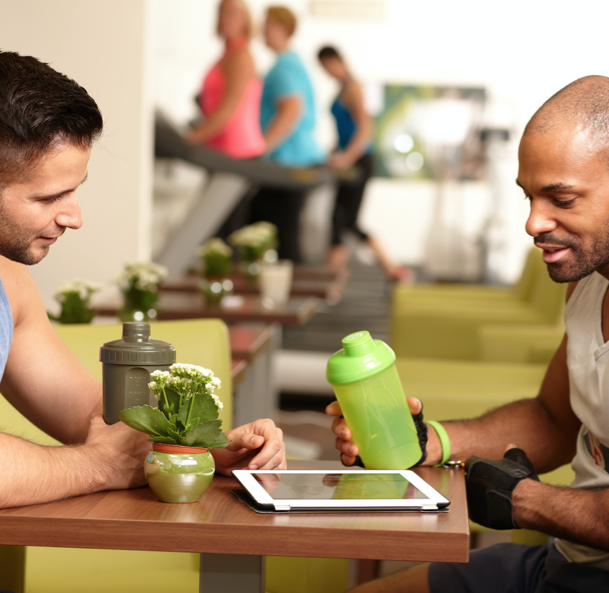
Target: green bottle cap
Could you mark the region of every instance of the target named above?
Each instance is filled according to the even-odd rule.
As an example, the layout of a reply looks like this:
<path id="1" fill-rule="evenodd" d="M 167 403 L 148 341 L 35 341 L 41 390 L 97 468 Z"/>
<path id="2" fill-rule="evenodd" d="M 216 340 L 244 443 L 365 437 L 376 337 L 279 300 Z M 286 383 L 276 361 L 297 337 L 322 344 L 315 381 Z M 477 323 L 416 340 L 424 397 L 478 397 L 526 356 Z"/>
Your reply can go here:
<path id="1" fill-rule="evenodd" d="M 328 361 L 326 375 L 328 382 L 335 385 L 352 383 L 366 379 L 384 370 L 393 364 L 396 358 L 395 353 L 387 344 L 380 340 L 373 340 L 368 331 L 359 331 L 345 337 L 342 341 L 343 349 L 332 355 Z"/>

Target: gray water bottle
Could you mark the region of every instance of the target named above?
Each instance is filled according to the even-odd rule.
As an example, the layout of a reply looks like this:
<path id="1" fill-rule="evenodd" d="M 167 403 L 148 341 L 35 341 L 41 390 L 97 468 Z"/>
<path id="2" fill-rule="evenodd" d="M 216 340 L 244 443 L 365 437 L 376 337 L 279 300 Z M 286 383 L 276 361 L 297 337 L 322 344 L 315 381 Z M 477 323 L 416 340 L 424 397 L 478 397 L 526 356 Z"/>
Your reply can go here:
<path id="1" fill-rule="evenodd" d="M 141 322 L 124 322 L 123 327 L 123 335 L 122 339 L 105 343 L 100 349 L 100 359 L 103 369 L 103 415 L 106 423 L 113 424 L 119 421 L 119 414 L 121 410 L 135 406 L 147 404 L 156 407 L 158 403 L 148 385 L 151 381 L 150 374 L 156 370 L 167 371 L 172 364 L 176 362 L 176 350 L 172 345 L 166 342 L 150 339 L 150 324 Z"/>

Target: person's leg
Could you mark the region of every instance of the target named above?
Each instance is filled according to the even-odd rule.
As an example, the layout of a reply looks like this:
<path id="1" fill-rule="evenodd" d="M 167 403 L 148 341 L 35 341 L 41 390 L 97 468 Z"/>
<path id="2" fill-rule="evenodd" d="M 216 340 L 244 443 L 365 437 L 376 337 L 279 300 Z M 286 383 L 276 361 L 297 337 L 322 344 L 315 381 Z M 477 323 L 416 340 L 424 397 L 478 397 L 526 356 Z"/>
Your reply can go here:
<path id="1" fill-rule="evenodd" d="M 410 569 L 393 574 L 386 577 L 369 582 L 354 588 L 350 593 L 429 593 L 428 578 L 428 572 L 429 564 L 421 564 Z"/>
<path id="2" fill-rule="evenodd" d="M 353 588 L 352 593 L 496 593 L 533 593 L 544 575 L 545 562 L 548 555 L 548 545 L 530 546 L 518 544 L 500 544 L 471 552 L 469 563 L 435 563 L 420 565 L 408 570 Z"/>
<path id="3" fill-rule="evenodd" d="M 252 200 L 251 204 L 249 222 L 269 221 L 278 227 L 278 239 L 279 243 L 278 252 L 280 258 L 289 259 L 296 263 L 301 263 L 302 259 L 300 247 L 300 217 L 306 198 L 306 193 L 300 190 L 285 190 L 266 187 L 259 190 Z"/>
<path id="4" fill-rule="evenodd" d="M 366 185 L 373 172 L 374 163 L 372 154 L 368 154 L 361 157 L 356 164 L 361 176 L 355 184 L 341 184 L 337 193 L 335 212 L 339 212 L 342 230 L 349 230 L 359 238 L 370 246 L 389 280 L 407 280 L 411 277 L 412 273 L 409 269 L 398 265 L 391 259 L 379 241 L 366 233 L 359 227 L 358 222 L 359 213 L 363 199 Z"/>

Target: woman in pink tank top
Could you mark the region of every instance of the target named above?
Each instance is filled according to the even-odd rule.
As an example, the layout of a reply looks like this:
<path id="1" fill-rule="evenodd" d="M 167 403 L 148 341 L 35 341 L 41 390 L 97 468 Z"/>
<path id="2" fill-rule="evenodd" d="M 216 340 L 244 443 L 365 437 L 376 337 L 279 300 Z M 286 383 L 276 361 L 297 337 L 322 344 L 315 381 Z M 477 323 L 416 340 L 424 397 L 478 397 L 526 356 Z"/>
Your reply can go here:
<path id="1" fill-rule="evenodd" d="M 225 53 L 208 73 L 204 80 L 200 97 L 200 106 L 205 119 L 186 136 L 188 142 L 194 144 L 203 144 L 207 147 L 232 157 L 241 159 L 259 156 L 264 153 L 265 143 L 260 127 L 259 117 L 262 82 L 257 78 L 252 57 L 248 47 L 251 30 L 251 18 L 247 7 L 242 0 L 221 0 L 219 7 L 217 32 L 225 41 Z"/>

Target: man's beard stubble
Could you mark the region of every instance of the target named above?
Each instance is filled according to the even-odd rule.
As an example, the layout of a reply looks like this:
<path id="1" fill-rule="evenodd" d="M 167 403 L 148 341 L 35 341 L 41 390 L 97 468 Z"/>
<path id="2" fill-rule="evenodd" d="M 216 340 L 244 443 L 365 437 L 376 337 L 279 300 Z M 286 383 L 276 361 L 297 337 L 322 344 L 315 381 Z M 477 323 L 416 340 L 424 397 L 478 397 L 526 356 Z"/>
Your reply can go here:
<path id="1" fill-rule="evenodd" d="M 552 245 L 570 248 L 573 258 L 572 265 L 566 262 L 546 263 L 548 272 L 552 280 L 558 283 L 568 283 L 578 281 L 593 273 L 609 266 L 609 223 L 607 223 L 600 236 L 595 241 L 590 251 L 584 251 L 581 247 L 580 242 L 574 239 L 562 239 L 549 234 L 534 238 L 534 243 L 547 243 Z"/>
<path id="2" fill-rule="evenodd" d="M 36 255 L 31 250 L 32 244 L 36 237 L 33 237 L 24 231 L 7 216 L 2 206 L 2 202 L 0 199 L 0 255 L 12 261 L 26 265 L 34 265 L 40 262 L 48 253 L 50 246 L 46 246 L 42 255 Z"/>

